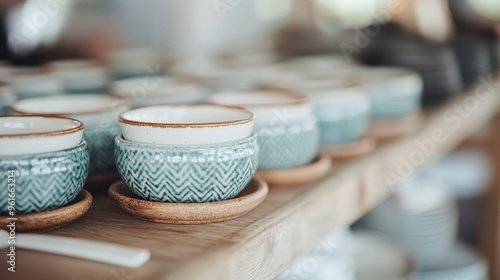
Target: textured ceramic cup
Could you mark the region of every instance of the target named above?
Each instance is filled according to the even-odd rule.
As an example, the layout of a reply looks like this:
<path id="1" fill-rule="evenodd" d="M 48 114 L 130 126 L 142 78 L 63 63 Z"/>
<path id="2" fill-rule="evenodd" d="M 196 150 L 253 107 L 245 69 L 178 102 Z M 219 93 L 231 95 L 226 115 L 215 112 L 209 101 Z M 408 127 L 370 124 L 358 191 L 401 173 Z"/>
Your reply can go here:
<path id="1" fill-rule="evenodd" d="M 371 99 L 372 109 L 372 115 L 374 119 L 388 119 L 401 118 L 418 112 L 420 109 L 421 98 L 423 90 L 423 82 L 418 73 L 401 68 L 391 67 L 375 67 L 371 68 L 365 67 L 359 73 L 359 82 Z"/>
<path id="2" fill-rule="evenodd" d="M 114 97 L 96 94 L 67 94 L 61 95 L 20 100 L 12 106 L 12 113 L 19 114 L 54 115 L 70 117 L 80 120 L 85 124 L 84 138 L 88 143 L 88 148 L 90 155 L 90 173 L 103 173 L 115 171 L 114 154 L 114 137 L 119 134 L 119 127 L 117 119 L 119 114 L 128 109 L 124 100 Z"/>
<path id="3" fill-rule="evenodd" d="M 122 178 L 133 192 L 145 200 L 169 202 L 211 202 L 233 198 L 249 183 L 257 168 L 259 151 L 256 134 L 252 134 L 253 122 L 253 115 L 244 109 L 211 105 L 169 106 L 164 105 L 131 110 L 120 115 L 123 136 L 116 136 L 115 154 L 118 170 Z"/>
<path id="4" fill-rule="evenodd" d="M 6 81 L 12 85 L 15 94 L 18 99 L 53 95 L 62 94 L 63 92 L 63 86 L 62 82 L 59 77 L 58 77 L 52 73 L 42 72 L 38 70 L 28 69 L 30 70 L 19 70 L 14 74 L 6 78 Z"/>
<path id="5" fill-rule="evenodd" d="M 208 92 L 206 88 L 202 85 L 200 81 L 192 78 L 182 77 L 152 76 L 144 76 L 146 77 L 124 79 L 116 81 L 111 86 L 111 95 L 126 99 L 131 108 L 143 107 L 145 106 L 169 104 L 186 104 L 201 103 L 205 98 Z"/>
<path id="6" fill-rule="evenodd" d="M 332 146 L 344 144 L 358 140 L 367 134 L 371 118 L 370 113 L 371 106 L 369 96 L 358 86 L 354 85 L 352 81 L 328 76 L 318 76 L 314 77 L 304 77 L 298 80 L 279 84 L 272 84 L 271 87 L 284 88 L 295 90 L 309 97 L 313 101 L 315 114 L 318 119 L 318 124 L 320 132 L 320 141 L 321 145 Z"/>
<path id="7" fill-rule="evenodd" d="M 319 144 L 319 135 L 317 125 L 317 120 L 313 112 L 313 108 L 312 104 L 308 98 L 289 92 L 283 91 L 262 90 L 251 92 L 223 93 L 211 95 L 208 100 L 211 103 L 224 105 L 241 106 L 252 112 L 255 116 L 255 122 L 254 129 L 258 136 L 258 141 L 260 150 L 259 169 L 280 169 L 297 167 L 307 164 L 313 160 L 317 153 Z"/>
<path id="8" fill-rule="evenodd" d="M 12 87 L 8 84 L 4 82 L 0 82 L 0 116 L 5 116 L 10 114 L 10 107 L 15 101 L 15 95 L 14 95 Z"/>
<path id="9" fill-rule="evenodd" d="M 86 144 L 83 140 L 78 146 L 69 149 L 37 154 L 14 156 L 0 156 L 0 173 L 5 174 L 14 174 L 10 177 L 6 175 L 5 180 L 6 187 L 0 189 L 0 196 L 4 198 L 0 203 L 0 212 L 3 214 L 8 214 L 9 208 L 9 202 L 7 199 L 10 193 L 15 193 L 15 214 L 23 214 L 51 210 L 65 205 L 72 201 L 81 190 L 87 177 L 88 172 L 89 156 L 86 148 Z M 10 187 L 6 184 L 12 184 Z"/>
<path id="10" fill-rule="evenodd" d="M 5 187 L 0 189 L 0 196 L 5 198 L 0 203 L 0 212 L 6 214 L 12 209 L 17 215 L 54 209 L 64 205 L 73 200 L 83 187 L 88 171 L 89 158 L 85 143 L 82 139 L 83 123 L 72 119 L 53 117 L 27 116 L 11 116 L 9 117 L 0 117 L 0 171 L 4 176 Z M 15 197 L 15 205 L 8 198 Z"/>
<path id="11" fill-rule="evenodd" d="M 92 61 L 82 60 L 63 60 L 51 62 L 47 68 L 62 80 L 65 93 L 105 93 L 107 92 L 110 79 L 107 68 L 99 65 L 98 63 Z"/>

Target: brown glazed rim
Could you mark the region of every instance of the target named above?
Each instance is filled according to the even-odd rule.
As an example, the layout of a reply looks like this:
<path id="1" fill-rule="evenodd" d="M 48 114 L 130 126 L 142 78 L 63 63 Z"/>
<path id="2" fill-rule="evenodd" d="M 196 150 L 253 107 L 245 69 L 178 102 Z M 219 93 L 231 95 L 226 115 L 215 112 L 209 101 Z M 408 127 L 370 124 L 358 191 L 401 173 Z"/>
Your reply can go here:
<path id="1" fill-rule="evenodd" d="M 36 97 L 19 100 L 14 103 L 11 107 L 11 112 L 16 113 L 22 115 L 27 115 L 48 116 L 52 117 L 61 116 L 84 115 L 89 115 L 108 112 L 109 110 L 113 110 L 118 109 L 127 105 L 125 100 L 117 96 L 108 95 L 90 94 L 64 94 L 62 95 L 58 95 L 42 97 Z M 34 99 L 41 98 L 52 98 L 57 96 L 100 96 L 109 97 L 119 102 L 115 105 L 100 109 L 83 111 L 67 112 L 45 113 L 29 112 L 15 108 L 19 103 Z"/>
<path id="2" fill-rule="evenodd" d="M 18 134 L 0 135 L 0 138 L 31 138 L 36 137 L 55 136 L 71 134 L 80 131 L 84 129 L 84 124 L 77 120 L 71 118 L 55 116 L 31 115 L 22 115 L 18 116 L 4 116 L 0 117 L 0 120 L 11 118 L 26 118 L 33 117 L 49 119 L 61 119 L 73 121 L 75 123 L 79 125 L 75 127 L 68 129 L 59 130 L 48 132 L 31 133 L 23 134 Z"/>
<path id="3" fill-rule="evenodd" d="M 264 103 L 250 103 L 252 104 L 244 103 L 240 103 L 235 106 L 250 107 L 265 107 L 282 106 L 297 105 L 301 105 L 309 103 L 310 99 L 306 96 L 302 95 L 297 92 L 283 88 L 275 87 L 277 88 L 271 87 L 261 86 L 254 90 L 243 91 L 242 94 L 249 93 L 247 94 L 260 93 L 265 93 L 267 92 L 278 95 L 296 98 L 292 100 L 280 102 Z M 218 102 L 214 100 L 209 97 L 208 100 L 208 104 L 223 105 L 223 104 Z M 229 94 L 224 92 L 218 93 L 220 94 Z M 213 94 L 216 96 L 218 94 Z"/>
<path id="4" fill-rule="evenodd" d="M 138 108 L 126 111 L 120 114 L 118 118 L 119 122 L 130 125 L 137 126 L 147 126 L 157 128 L 192 128 L 215 127 L 245 124 L 254 120 L 254 115 L 249 111 L 244 108 L 237 106 L 216 105 L 212 104 L 195 104 L 184 104 L 182 105 L 163 105 L 153 106 Z M 213 122 L 184 123 L 156 123 L 138 121 L 127 119 L 123 115 L 133 111 L 142 110 L 146 108 L 157 107 L 173 108 L 178 107 L 204 107 L 206 106 L 219 107 L 229 109 L 242 111 L 248 115 L 248 117 L 240 120 L 229 121 Z"/>

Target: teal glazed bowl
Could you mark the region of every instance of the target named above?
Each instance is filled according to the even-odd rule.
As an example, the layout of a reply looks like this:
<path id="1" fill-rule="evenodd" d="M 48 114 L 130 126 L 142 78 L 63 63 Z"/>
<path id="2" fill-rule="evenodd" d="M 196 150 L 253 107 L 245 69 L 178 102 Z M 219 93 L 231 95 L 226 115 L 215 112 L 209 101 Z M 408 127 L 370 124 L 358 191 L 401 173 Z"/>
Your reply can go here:
<path id="1" fill-rule="evenodd" d="M 319 134 L 316 119 L 311 119 L 272 125 L 260 125 L 256 124 L 254 129 L 258 135 L 258 141 L 260 149 L 259 169 L 281 169 L 292 168 L 305 165 L 309 163 L 313 160 L 317 153 L 319 145 Z"/>
<path id="2" fill-rule="evenodd" d="M 116 122 L 111 122 L 107 123 L 104 123 L 96 127 L 85 128 L 83 134 L 83 138 L 87 141 L 90 158 L 90 163 L 89 172 L 92 174 L 113 172 L 114 170 L 116 173 L 116 168 L 114 154 L 114 139 L 120 132 L 119 124 Z"/>
<path id="3" fill-rule="evenodd" d="M 23 214 L 46 211 L 61 207 L 72 201 L 82 189 L 88 174 L 89 158 L 86 141 L 82 141 L 77 147 L 59 151 L 29 155 L 15 156 L 0 156 L 0 171 L 2 175 L 4 187 L 0 188 L 0 197 L 5 198 L 0 200 L 0 212 L 6 215 L 9 211 L 9 203 L 8 198 L 11 193 L 15 193 L 15 214 Z M 14 170 L 14 180 L 7 180 L 7 174 Z M 13 185 L 8 188 L 8 183 Z"/>
<path id="4" fill-rule="evenodd" d="M 127 141 L 120 135 L 115 138 L 115 157 L 118 171 L 126 184 L 133 192 L 143 199 L 152 201 L 182 203 L 195 203 L 219 201 L 234 198 L 247 186 L 257 169 L 259 151 L 256 133 L 249 137 L 241 140 L 223 143 L 184 146 L 155 144 Z"/>
<path id="5" fill-rule="evenodd" d="M 366 67 L 360 73 L 359 82 L 367 93 L 371 100 L 372 106 L 372 117 L 377 120 L 402 118 L 416 113 L 420 110 L 421 104 L 421 99 L 423 91 L 423 83 L 421 78 L 418 73 L 410 71 L 405 69 L 393 67 L 374 67 L 370 68 Z"/>

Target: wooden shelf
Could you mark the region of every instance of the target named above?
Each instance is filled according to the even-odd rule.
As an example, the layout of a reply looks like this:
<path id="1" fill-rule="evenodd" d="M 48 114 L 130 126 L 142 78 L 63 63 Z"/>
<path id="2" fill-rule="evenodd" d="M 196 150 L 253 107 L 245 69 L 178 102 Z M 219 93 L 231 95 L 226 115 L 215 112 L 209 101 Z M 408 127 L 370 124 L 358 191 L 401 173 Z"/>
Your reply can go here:
<path id="1" fill-rule="evenodd" d="M 165 225 L 138 220 L 120 210 L 104 195 L 96 196 L 90 212 L 82 219 L 64 228 L 51 232 L 51 234 L 91 239 L 148 248 L 152 253 L 152 259 L 139 269 L 124 269 L 119 267 L 70 258 L 17 249 L 17 273 L 7 275 L 6 262 L 2 262 L 0 274 L 1 279 L 202 279 L 271 279 L 279 274 L 300 255 L 312 248 L 318 241 L 337 228 L 350 224 L 375 206 L 390 194 L 396 182 L 388 182 L 387 172 L 404 177 L 399 171 L 401 159 L 416 163 L 416 169 L 448 153 L 485 124 L 494 116 L 500 102 L 500 93 L 493 93 L 483 100 L 476 99 L 474 89 L 427 114 L 424 126 L 417 133 L 384 145 L 370 155 L 341 166 L 320 182 L 304 186 L 271 188 L 269 195 L 262 205 L 245 216 L 232 221 L 205 225 Z M 435 148 L 426 154 L 416 141 L 433 141 Z M 467 114 L 460 115 L 451 111 L 455 105 L 464 105 L 465 101 L 470 110 L 464 109 Z M 439 144 L 434 140 L 437 134 L 441 135 L 438 139 L 446 139 Z M 5 257 L 6 249 L 0 252 Z"/>

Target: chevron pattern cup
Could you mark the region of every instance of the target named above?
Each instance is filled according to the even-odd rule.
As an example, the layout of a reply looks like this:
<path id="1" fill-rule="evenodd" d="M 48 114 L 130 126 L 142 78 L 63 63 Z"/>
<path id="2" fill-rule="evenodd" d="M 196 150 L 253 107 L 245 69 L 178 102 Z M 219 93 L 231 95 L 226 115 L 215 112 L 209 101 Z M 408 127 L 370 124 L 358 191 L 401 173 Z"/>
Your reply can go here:
<path id="1" fill-rule="evenodd" d="M 259 162 L 259 169 L 282 169 L 302 166 L 311 162 L 316 155 L 319 144 L 319 132 L 316 123 L 316 119 L 304 120 L 288 123 L 284 123 L 276 125 L 256 125 L 255 130 L 258 135 L 258 141 L 261 152 Z"/>
<path id="2" fill-rule="evenodd" d="M 115 157 L 119 173 L 126 184 L 136 195 L 143 199 L 152 201 L 186 203 L 214 202 L 234 198 L 247 186 L 257 169 L 259 150 L 256 134 L 242 140 L 223 143 L 182 146 L 141 143 L 126 140 L 120 135 L 115 138 Z"/>
<path id="3" fill-rule="evenodd" d="M 22 214 L 46 211 L 58 208 L 67 204 L 73 200 L 81 190 L 88 175 L 89 157 L 86 141 L 82 141 L 77 147 L 59 151 L 37 154 L 18 156 L 4 156 L 0 157 L 0 173 L 5 174 L 11 170 L 15 171 L 16 184 L 15 195 L 15 203 L 16 214 Z M 0 212 L 5 215 L 8 211 L 8 200 L 3 198 L 0 202 Z M 0 197 L 8 198 L 8 191 L 7 186 L 0 188 Z"/>
<path id="4" fill-rule="evenodd" d="M 120 129 L 118 123 L 113 122 L 103 126 L 85 128 L 83 135 L 83 138 L 88 142 L 88 149 L 90 156 L 90 164 L 89 171 L 91 174 L 96 173 L 105 173 L 115 171 L 116 169 L 114 154 L 115 137 L 119 134 Z"/>

